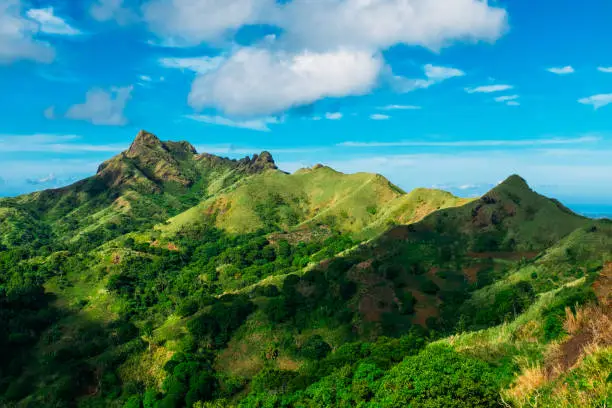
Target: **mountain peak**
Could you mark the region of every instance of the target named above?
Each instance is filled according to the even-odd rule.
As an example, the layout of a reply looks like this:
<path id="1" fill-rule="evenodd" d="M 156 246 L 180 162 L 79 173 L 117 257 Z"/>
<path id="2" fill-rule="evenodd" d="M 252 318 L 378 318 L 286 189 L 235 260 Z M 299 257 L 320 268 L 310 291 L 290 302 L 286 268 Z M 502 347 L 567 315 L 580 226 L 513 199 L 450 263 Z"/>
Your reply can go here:
<path id="1" fill-rule="evenodd" d="M 270 169 L 274 170 L 278 169 L 272 156 L 268 151 L 264 151 L 259 154 L 254 154 L 252 158 L 247 156 L 239 162 L 244 165 L 248 168 L 248 171 L 252 173 Z"/>
<path id="2" fill-rule="evenodd" d="M 155 135 L 145 130 L 140 130 L 137 135 L 132 144 L 132 146 L 149 146 L 147 147 L 161 146 L 162 144 L 161 140 Z"/>
<path id="3" fill-rule="evenodd" d="M 529 188 L 529 186 L 525 179 L 520 176 L 517 174 L 513 174 L 500 183 L 500 185 L 509 186 L 516 188 L 518 187 L 525 188 Z"/>

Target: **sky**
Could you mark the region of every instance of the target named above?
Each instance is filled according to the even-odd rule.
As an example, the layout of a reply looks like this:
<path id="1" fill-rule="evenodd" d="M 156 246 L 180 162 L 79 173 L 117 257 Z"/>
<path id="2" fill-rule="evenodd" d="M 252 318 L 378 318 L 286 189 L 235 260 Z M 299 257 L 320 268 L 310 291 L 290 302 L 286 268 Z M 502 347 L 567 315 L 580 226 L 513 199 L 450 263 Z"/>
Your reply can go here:
<path id="1" fill-rule="evenodd" d="M 462 196 L 479 196 L 511 174 L 518 173 L 537 191 L 558 198 L 575 208 L 612 209 L 612 2 L 605 0 L 480 1 L 476 0 L 35 0 L 0 0 L 0 195 L 11 195 L 60 186 L 94 174 L 100 163 L 128 147 L 139 129 L 145 129 L 165 140 L 188 140 L 200 151 L 238 158 L 268 149 L 282 169 L 290 172 L 322 162 L 343 172 L 379 172 L 407 191 L 416 187 L 440 187 Z"/>

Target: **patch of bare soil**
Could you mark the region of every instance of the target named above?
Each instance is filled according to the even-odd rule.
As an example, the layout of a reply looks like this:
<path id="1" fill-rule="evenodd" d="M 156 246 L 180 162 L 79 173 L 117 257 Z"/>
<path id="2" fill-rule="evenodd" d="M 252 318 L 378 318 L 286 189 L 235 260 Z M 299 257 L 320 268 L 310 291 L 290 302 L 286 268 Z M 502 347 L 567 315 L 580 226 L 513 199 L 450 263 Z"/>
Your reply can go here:
<path id="1" fill-rule="evenodd" d="M 513 261 L 519 261 L 523 258 L 528 259 L 533 259 L 540 253 L 531 251 L 522 251 L 520 252 L 468 252 L 467 256 L 477 259 L 487 259 L 491 258 L 498 259 Z"/>
<path id="2" fill-rule="evenodd" d="M 596 280 L 593 285 L 593 289 L 599 301 L 603 304 L 610 306 L 612 306 L 612 262 L 607 262 L 604 266 L 599 276 Z"/>
<path id="3" fill-rule="evenodd" d="M 370 322 L 380 322 L 383 313 L 390 312 L 392 311 L 393 305 L 396 301 L 395 294 L 391 287 L 386 286 L 384 287 L 380 287 L 370 288 L 367 293 L 364 294 L 359 301 L 358 308 L 360 313 L 365 321 Z"/>
<path id="4" fill-rule="evenodd" d="M 404 226 L 399 226 L 389 230 L 386 234 L 387 236 L 394 239 L 401 239 L 399 240 L 407 239 L 409 236 L 409 229 Z"/>
<path id="5" fill-rule="evenodd" d="M 419 291 L 412 291 L 412 296 L 416 299 L 415 312 L 414 316 L 412 319 L 413 324 L 417 324 L 423 327 L 427 327 L 427 319 L 431 317 L 439 317 L 439 302 L 437 298 L 434 298 Z"/>

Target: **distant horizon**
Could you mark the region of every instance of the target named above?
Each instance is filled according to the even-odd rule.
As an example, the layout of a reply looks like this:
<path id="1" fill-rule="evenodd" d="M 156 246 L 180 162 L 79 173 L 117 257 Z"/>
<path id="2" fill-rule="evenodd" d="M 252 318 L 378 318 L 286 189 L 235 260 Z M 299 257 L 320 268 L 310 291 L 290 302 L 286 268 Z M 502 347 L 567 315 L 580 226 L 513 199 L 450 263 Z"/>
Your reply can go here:
<path id="1" fill-rule="evenodd" d="M 528 178 L 525 178 L 530 187 L 538 193 L 550 198 L 556 199 L 576 213 L 589 218 L 598 219 L 604 218 L 612 219 L 612 204 L 605 202 L 572 200 L 572 197 L 553 196 L 545 191 L 547 186 L 541 186 L 533 185 Z M 16 188 L 12 191 L 5 189 L 0 182 L 0 197 L 9 198 L 45 190 L 63 188 L 84 179 L 96 175 L 95 171 L 87 174 L 69 179 L 58 178 L 53 174 L 47 175 L 44 180 L 31 180 L 27 185 Z M 502 181 L 514 174 L 524 177 L 519 173 L 511 173 L 496 183 L 475 185 L 452 186 L 442 185 L 416 185 L 408 187 L 396 182 L 392 178 L 382 174 L 386 179 L 406 192 L 419 188 L 437 189 L 447 191 L 458 197 L 465 198 L 474 198 L 481 197 Z M 277 161 L 272 149 L 262 149 L 254 150 L 250 153 L 243 151 L 239 153 L 228 152 L 224 154 L 217 152 L 211 153 L 195 146 L 198 154 L 213 154 L 219 157 L 237 160 L 259 154 L 264 151 L 270 151 L 279 169 L 291 173 L 303 168 L 310 168 L 317 164 L 326 165 L 338 171 L 342 171 L 327 163 L 323 162 L 296 167 L 294 163 L 290 163 L 288 168 Z M 96 163 L 96 169 L 103 162 Z M 128 144 L 121 151 L 127 150 Z M 356 173 L 361 171 L 351 172 L 342 172 L 347 173 Z M 114 155 L 106 158 L 114 157 Z"/>

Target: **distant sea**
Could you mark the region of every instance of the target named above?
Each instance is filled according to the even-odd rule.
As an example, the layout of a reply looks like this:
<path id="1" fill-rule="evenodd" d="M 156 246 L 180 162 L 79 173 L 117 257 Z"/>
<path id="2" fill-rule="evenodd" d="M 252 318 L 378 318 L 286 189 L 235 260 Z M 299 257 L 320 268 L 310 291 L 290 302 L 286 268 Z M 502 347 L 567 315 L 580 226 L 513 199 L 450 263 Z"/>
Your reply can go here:
<path id="1" fill-rule="evenodd" d="M 572 205 L 566 205 L 571 209 L 577 213 L 590 218 L 607 218 L 612 219 L 612 205 L 602 204 L 574 204 Z"/>

